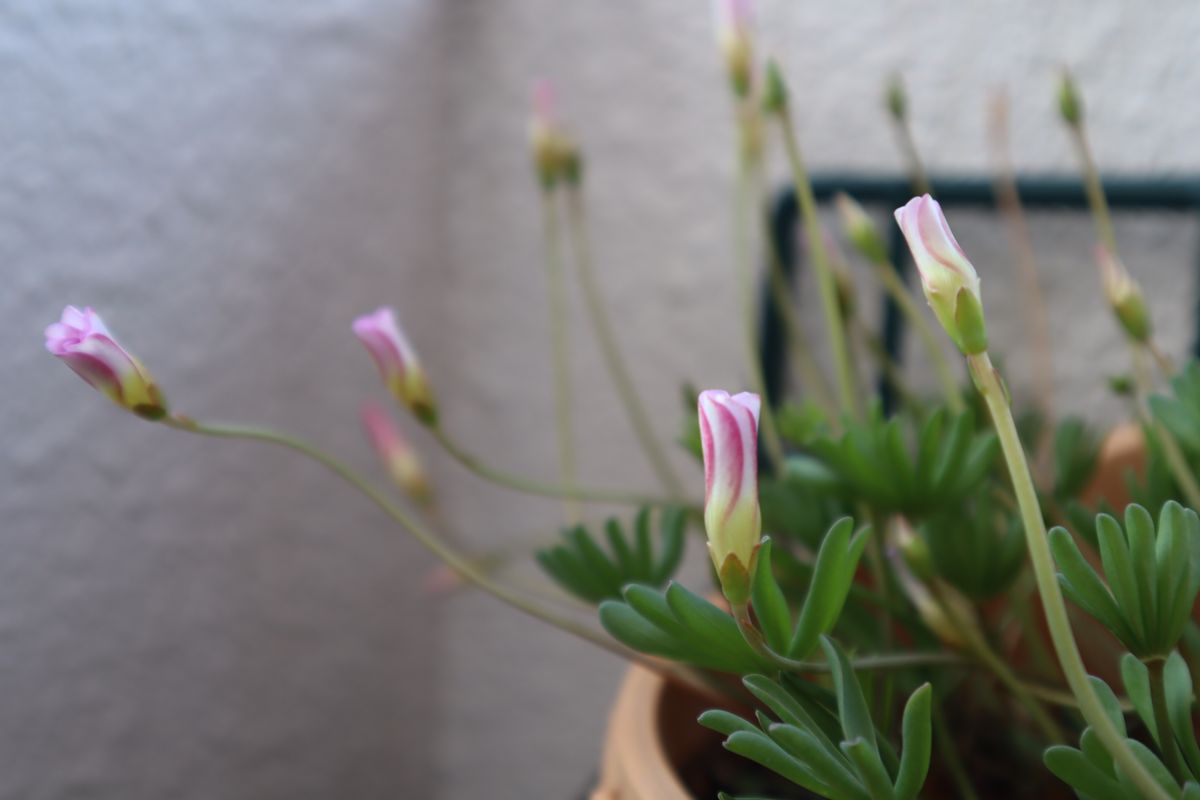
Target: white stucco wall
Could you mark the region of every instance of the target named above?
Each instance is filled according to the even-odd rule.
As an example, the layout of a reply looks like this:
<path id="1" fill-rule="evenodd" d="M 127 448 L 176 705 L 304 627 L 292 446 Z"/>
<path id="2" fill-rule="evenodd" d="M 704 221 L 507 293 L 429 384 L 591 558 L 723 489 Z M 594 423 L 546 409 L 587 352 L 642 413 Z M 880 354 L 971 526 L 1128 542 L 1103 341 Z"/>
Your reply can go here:
<path id="1" fill-rule="evenodd" d="M 397 304 L 437 386 L 448 425 L 485 457 L 529 474 L 550 475 L 554 461 L 539 219 L 523 143 L 528 84 L 549 74 L 587 151 L 597 259 L 640 385 L 668 440 L 677 432 L 679 382 L 732 387 L 743 383 L 729 234 L 730 125 L 705 2 L 555 3 L 548 0 L 258 3 L 172 1 L 142 8 L 115 2 L 7 5 L 0 13 L 0 269 L 4 275 L 0 479 L 0 797 L 438 797 L 569 798 L 593 766 L 619 664 L 478 596 L 422 599 L 414 585 L 433 562 L 320 469 L 259 446 L 193 440 L 122 416 L 41 351 L 40 330 L 66 302 L 94 304 L 155 372 L 174 405 L 196 415 L 267 422 L 305 434 L 371 469 L 353 414 L 375 377 L 346 328 L 351 317 L 386 300 Z M 898 169 L 878 100 L 883 77 L 900 67 L 911 91 L 915 131 L 935 172 L 986 168 L 986 92 L 1003 82 L 1012 94 L 1014 156 L 1024 168 L 1070 171 L 1073 162 L 1052 109 L 1053 68 L 1070 62 L 1087 94 L 1096 153 L 1107 170 L 1171 172 L 1200 170 L 1194 103 L 1200 80 L 1192 59 L 1200 18 L 1190 4 L 1022 3 L 761 4 L 762 34 L 793 79 L 799 126 L 812 168 Z M 1083 220 L 1052 218 L 1034 224 L 1053 308 L 1059 402 L 1105 420 L 1117 407 L 1096 399 L 1097 375 L 1122 368 L 1119 340 L 1099 306 Z M 1191 334 L 1193 225 L 1151 216 L 1120 221 L 1126 259 L 1148 291 L 1170 349 L 1179 354 Z M 481 548 L 545 539 L 558 520 L 558 504 L 510 495 L 462 474 L 421 437 L 457 536 Z M 650 481 L 581 321 L 572 329 L 583 475 L 594 484 Z M 993 339 L 1009 349 L 1016 391 L 1022 392 L 1021 326 L 1001 230 L 984 217 L 963 214 L 954 227 L 982 271 Z"/>

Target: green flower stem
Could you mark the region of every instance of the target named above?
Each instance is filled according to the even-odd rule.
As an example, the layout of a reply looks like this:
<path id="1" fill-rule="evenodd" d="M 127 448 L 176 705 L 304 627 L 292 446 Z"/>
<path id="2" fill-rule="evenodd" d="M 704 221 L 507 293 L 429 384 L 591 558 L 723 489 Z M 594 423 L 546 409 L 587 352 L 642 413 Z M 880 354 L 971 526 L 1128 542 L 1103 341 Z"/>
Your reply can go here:
<path id="1" fill-rule="evenodd" d="M 913 405 L 914 399 L 903 377 L 900 367 L 888 352 L 876 333 L 868 328 L 856 314 L 852 317 L 853 331 L 866 347 L 872 358 L 883 375 L 883 379 L 890 387 L 899 401 L 899 405 L 908 407 Z M 850 341 L 853 350 L 854 337 Z"/>
<path id="2" fill-rule="evenodd" d="M 892 264 L 886 258 L 874 262 L 875 271 L 883 287 L 915 329 L 925 348 L 943 392 L 947 407 L 956 414 L 961 414 L 965 409 L 965 405 L 958 382 L 951 369 L 938 337 L 919 307 L 912 294 L 903 283 Z"/>
<path id="3" fill-rule="evenodd" d="M 1182 782 L 1190 779 L 1190 775 L 1184 764 L 1173 734 L 1168 711 L 1164 678 L 1165 658 L 1154 658 L 1144 661 L 1148 671 L 1149 685 L 1153 714 L 1158 735 L 1159 752 L 1163 755 L 1165 766 L 1176 779 Z"/>
<path id="4" fill-rule="evenodd" d="M 1100 242 L 1114 257 L 1118 255 L 1115 233 L 1107 201 L 1082 121 L 1069 125 L 1072 143 L 1076 150 L 1085 186 L 1085 192 Z"/>
<path id="5" fill-rule="evenodd" d="M 831 672 L 831 665 L 824 661 L 804 661 L 788 658 L 771 649 L 752 619 L 749 604 L 738 604 L 731 607 L 731 613 L 745 641 L 755 652 L 775 665 L 780 671 L 804 674 L 819 674 Z M 944 651 L 929 652 L 910 652 L 886 653 L 852 659 L 850 663 L 856 671 L 892 671 L 927 666 L 961 665 L 965 663 L 960 655 Z"/>
<path id="6" fill-rule="evenodd" d="M 462 448 L 455 440 L 450 437 L 440 424 L 427 428 L 445 450 L 466 469 L 480 477 L 498 485 L 521 492 L 547 497 L 568 499 L 580 502 L 609 503 L 637 506 L 666 506 L 678 504 L 679 500 L 650 496 L 631 491 L 594 489 L 545 483 L 524 478 L 490 467 Z"/>
<path id="7" fill-rule="evenodd" d="M 592 265 L 584 202 L 581 189 L 576 185 L 570 185 L 567 194 L 568 218 L 570 237 L 574 245 L 576 260 L 584 297 L 594 331 L 611 378 L 646 456 L 661 482 L 672 496 L 680 498 L 684 496 L 683 487 L 655 433 L 654 428 L 637 392 L 616 340 L 611 322 L 598 286 Z"/>
<path id="8" fill-rule="evenodd" d="M 1026 541 L 1038 587 L 1048 628 L 1064 675 L 1085 720 L 1094 730 L 1107 751 L 1147 800 L 1168 800 L 1169 796 L 1134 754 L 1106 713 L 1090 682 L 1072 630 L 1059 584 L 1037 495 L 1011 412 L 1006 392 L 987 352 L 967 356 L 971 375 L 990 412 L 1008 468 L 1025 527 Z"/>
<path id="9" fill-rule="evenodd" d="M 1147 373 L 1143 346 L 1135 342 L 1131 342 L 1134 365 L 1135 405 L 1138 416 L 1150 435 L 1156 439 L 1169 470 L 1182 491 L 1189 507 L 1200 510 L 1200 484 L 1191 468 L 1181 447 L 1172 433 L 1163 425 L 1153 418 L 1148 406 L 1147 399 L 1150 389 L 1150 379 Z"/>
<path id="10" fill-rule="evenodd" d="M 542 199 L 549 301 L 551 341 L 553 354 L 553 370 L 556 426 L 560 469 L 567 487 L 576 487 L 577 479 L 571 409 L 570 366 L 568 340 L 565 277 L 557 208 L 552 185 L 542 188 Z M 578 501 L 568 496 L 563 503 L 567 524 L 577 524 L 581 518 Z"/>
<path id="11" fill-rule="evenodd" d="M 900 119 L 893 117 L 896 137 L 909 173 L 910 180 L 913 188 L 917 194 L 932 194 L 932 187 L 915 141 L 907 115 Z"/>
<path id="12" fill-rule="evenodd" d="M 835 408 L 830 387 L 826 376 L 816 361 L 806 339 L 790 294 L 777 246 L 769 228 L 769 219 L 765 211 L 762 216 L 764 225 L 764 238 L 767 242 L 769 257 L 769 283 L 773 302 L 778 311 L 789 341 L 789 354 L 804 389 L 812 392 L 815 401 L 820 408 L 829 411 Z"/>
<path id="13" fill-rule="evenodd" d="M 1066 737 L 1058 724 L 1042 705 L 1028 686 L 1021 681 L 1004 660 L 994 650 L 978 627 L 958 614 L 952 603 L 944 603 L 939 601 L 941 608 L 964 638 L 970 653 L 980 661 L 1029 713 L 1031 718 L 1049 742 L 1056 744 L 1066 742 Z"/>
<path id="14" fill-rule="evenodd" d="M 735 225 L 736 257 L 740 270 L 743 312 L 748 363 L 754 390 L 762 399 L 760 414 L 760 432 L 766 452 L 775 474 L 782 474 L 784 467 L 784 451 L 771 403 L 767 397 L 758 341 L 756 293 L 756 274 L 752 245 L 753 231 L 757 229 L 754 219 L 758 214 L 759 200 L 756 195 L 754 175 L 755 149 L 751 127 L 756 123 L 753 115 L 757 113 L 749 103 L 742 102 L 739 107 L 738 175 L 735 196 Z"/>
<path id="15" fill-rule="evenodd" d="M 249 426 L 203 423 L 180 416 L 163 418 L 164 425 L 186 432 L 220 438 L 257 441 L 277 445 L 297 452 L 322 465 L 364 495 L 415 538 L 423 546 L 467 581 L 517 610 L 590 642 L 622 658 L 630 658 L 630 652 L 598 632 L 576 621 L 543 608 L 533 601 L 497 582 L 474 562 L 446 545 L 439 536 L 404 511 L 345 463 L 302 439 L 267 429 Z"/>
<path id="16" fill-rule="evenodd" d="M 839 394 L 839 401 L 844 412 L 855 418 L 859 416 L 859 394 L 856 385 L 832 268 L 824 244 L 815 198 L 799 146 L 789 108 L 783 108 L 778 114 L 786 154 L 792 173 L 795 190 L 804 222 L 804 228 L 812 264 L 818 283 L 818 289 L 825 316 Z"/>

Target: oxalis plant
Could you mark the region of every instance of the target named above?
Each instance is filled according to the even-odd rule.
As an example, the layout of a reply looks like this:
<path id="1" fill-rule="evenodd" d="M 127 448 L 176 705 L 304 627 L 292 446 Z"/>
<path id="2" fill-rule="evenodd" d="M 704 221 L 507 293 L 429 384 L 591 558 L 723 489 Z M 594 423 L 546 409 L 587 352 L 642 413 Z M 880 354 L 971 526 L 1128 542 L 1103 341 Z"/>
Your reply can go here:
<path id="1" fill-rule="evenodd" d="M 468 470 L 511 489 L 563 501 L 562 537 L 534 555 L 559 596 L 506 581 L 494 558 L 463 552 L 448 540 L 420 460 L 383 407 L 365 407 L 365 428 L 400 496 L 384 490 L 314 444 L 264 428 L 203 422 L 174 409 L 142 363 L 121 345 L 93 309 L 69 307 L 46 331 L 47 348 L 123 410 L 184 433 L 272 443 L 315 460 L 364 494 L 465 581 L 517 609 L 695 688 L 712 704 L 698 722 L 715 732 L 743 767 L 723 777 L 726 797 L 822 797 L 844 800 L 1049 796 L 1070 791 L 1089 800 L 1200 798 L 1200 753 L 1193 712 L 1200 640 L 1193 614 L 1200 578 L 1200 488 L 1200 364 L 1176 368 L 1156 345 L 1148 304 L 1123 265 L 1085 135 L 1082 102 L 1068 75 L 1061 80 L 1059 109 L 1080 159 L 1096 227 L 1103 290 L 1132 355 L 1131 378 L 1117 381 L 1146 440 L 1146 469 L 1127 478 L 1135 502 L 1122 509 L 1083 501 L 1097 467 L 1098 437 L 1080 421 L 1056 415 L 1044 399 L 1019 416 L 990 350 L 980 280 L 933 195 L 908 130 L 908 100 L 898 82 L 889 87 L 886 103 L 919 194 L 894 213 L 918 270 L 931 320 L 889 264 L 880 231 L 851 197 L 838 200 L 846 240 L 874 270 L 924 344 L 941 392 L 931 399 L 911 392 L 858 316 L 841 255 L 821 227 L 793 124 L 787 84 L 776 62 L 757 63 L 744 2 L 722 5 L 720 47 L 730 82 L 737 136 L 736 265 L 742 280 L 750 392 L 689 391 L 683 446 L 703 464 L 704 503 L 692 499 L 700 478 L 684 478 L 660 441 L 664 423 L 645 412 L 592 268 L 584 205 L 584 163 L 580 145 L 556 119 L 548 86 L 537 89 L 530 141 L 545 225 L 559 454 L 558 481 L 546 483 L 495 468 L 462 446 L 443 419 L 429 378 L 389 307 L 364 316 L 352 324 L 395 402 Z M 574 469 L 565 296 L 568 267 L 578 279 L 606 365 L 661 488 L 653 491 L 600 489 L 580 485 Z M 762 225 L 764 154 L 779 143 L 790 166 L 826 325 L 830 381 L 802 337 Z M 754 304 L 759 246 L 767 247 L 767 280 L 785 320 L 805 393 L 794 402 L 764 405 Z M 674 579 L 692 532 L 704 534 L 714 587 L 689 589 Z M 861 383 L 857 356 L 870 350 L 902 403 L 888 416 Z M 600 524 L 584 510 L 596 502 L 630 509 Z M 1021 220 L 1015 193 L 1008 191 L 1007 216 Z M 961 356 L 961 366 L 943 355 L 945 336 Z M 1025 297 L 1033 310 L 1041 302 L 1035 288 Z"/>

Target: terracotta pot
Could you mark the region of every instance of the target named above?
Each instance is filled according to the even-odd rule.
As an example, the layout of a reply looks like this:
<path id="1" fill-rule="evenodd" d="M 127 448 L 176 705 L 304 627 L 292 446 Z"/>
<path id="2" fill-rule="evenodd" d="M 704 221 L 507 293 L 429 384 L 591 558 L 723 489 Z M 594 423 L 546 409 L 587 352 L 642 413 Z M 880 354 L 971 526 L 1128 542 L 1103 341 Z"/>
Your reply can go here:
<path id="1" fill-rule="evenodd" d="M 672 682 L 645 668 L 635 665 L 630 668 L 618 692 L 608 725 L 600 780 L 589 800 L 694 800 L 679 777 L 679 766 L 712 750 L 723 738 L 697 725 L 695 718 L 712 703 L 688 688 Z M 1093 500 L 1104 496 L 1118 509 L 1128 502 L 1123 476 L 1130 470 L 1138 471 L 1144 467 L 1144 445 L 1139 427 L 1128 425 L 1116 428 L 1106 439 L 1101 450 L 1100 467 L 1084 497 Z"/>

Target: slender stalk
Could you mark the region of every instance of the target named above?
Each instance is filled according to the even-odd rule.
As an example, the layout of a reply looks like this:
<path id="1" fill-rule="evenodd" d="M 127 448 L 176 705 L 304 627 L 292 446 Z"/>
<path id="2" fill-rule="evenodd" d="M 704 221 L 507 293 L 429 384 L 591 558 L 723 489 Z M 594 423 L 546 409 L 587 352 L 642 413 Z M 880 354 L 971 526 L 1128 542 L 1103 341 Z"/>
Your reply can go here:
<path id="1" fill-rule="evenodd" d="M 1166 800 L 1169 796 L 1134 754 L 1106 713 L 1090 682 L 1072 630 L 1059 584 L 1037 495 L 1004 389 L 987 353 L 968 356 L 970 372 L 990 412 L 1008 468 L 1025 527 L 1026 541 L 1038 587 L 1048 628 L 1064 675 L 1085 720 L 1094 730 L 1107 751 L 1147 800 Z"/>
<path id="2" fill-rule="evenodd" d="M 914 398 L 905 381 L 899 366 L 887 351 L 885 346 L 876 333 L 868 328 L 856 314 L 852 319 L 853 332 L 855 336 L 850 337 L 849 341 L 853 352 L 856 337 L 864 345 L 882 374 L 883 378 L 895 394 L 902 406 L 913 405 Z"/>
<path id="3" fill-rule="evenodd" d="M 932 193 L 932 187 L 915 141 L 907 115 L 900 118 L 893 117 L 896 137 L 909 173 L 911 184 L 916 194 Z"/>
<path id="4" fill-rule="evenodd" d="M 1118 252 L 1115 232 L 1106 198 L 1083 123 L 1079 122 L 1068 125 L 1072 142 L 1079 159 L 1087 199 L 1100 242 L 1113 256 L 1117 256 Z"/>
<path id="5" fill-rule="evenodd" d="M 934 743 L 937 748 L 940 762 L 949 773 L 961 800 L 980 800 L 971 782 L 969 774 L 965 768 L 957 748 L 945 714 L 943 701 L 935 692 L 932 707 L 932 718 L 934 729 Z"/>
<path id="6" fill-rule="evenodd" d="M 875 271 L 884 289 L 897 305 L 916 331 L 926 350 L 942 390 L 947 407 L 956 414 L 963 412 L 966 408 L 957 379 L 954 375 L 939 339 L 911 293 L 901 280 L 893 265 L 887 259 L 874 262 Z"/>
<path id="7" fill-rule="evenodd" d="M 439 424 L 428 428 L 434 437 L 449 454 L 470 472 L 495 484 L 521 492 L 547 497 L 568 499 L 581 502 L 611 503 L 638 506 L 662 506 L 678 504 L 678 500 L 647 495 L 631 491 L 596 489 L 545 483 L 510 474 L 487 465 L 458 445 Z"/>
<path id="8" fill-rule="evenodd" d="M 753 387 L 762 399 L 760 414 L 760 432 L 767 455 L 776 474 L 782 474 L 784 465 L 784 449 L 778 431 L 771 400 L 767 395 L 758 335 L 756 293 L 757 280 L 752 243 L 754 232 L 758 228 L 754 218 L 758 215 L 759 201 L 756 195 L 754 175 L 756 159 L 753 126 L 757 121 L 755 116 L 757 112 L 751 103 L 744 101 L 739 103 L 738 150 L 738 175 L 735 196 L 735 224 L 736 258 L 740 269 L 743 312 L 748 363 Z"/>
<path id="9" fill-rule="evenodd" d="M 832 269 L 824 243 L 814 195 L 800 149 L 790 111 L 786 106 L 777 115 L 781 127 L 784 147 L 792 174 L 796 195 L 800 206 L 811 262 L 817 278 L 818 289 L 825 316 L 839 394 L 841 408 L 853 418 L 859 415 L 859 393 L 856 386 Z"/>
<path id="10" fill-rule="evenodd" d="M 1163 755 L 1165 766 L 1176 779 L 1182 781 L 1190 779 L 1190 775 L 1185 767 L 1183 760 L 1175 741 L 1168 712 L 1164 678 L 1165 658 L 1154 658 L 1144 662 L 1148 670 L 1149 686 L 1159 752 Z"/>
<path id="11" fill-rule="evenodd" d="M 813 356 L 794 307 L 776 242 L 769 227 L 769 217 L 765 210 L 762 216 L 764 228 L 764 239 L 767 243 L 770 291 L 774 304 L 778 311 L 789 342 L 789 355 L 796 369 L 804 388 L 811 391 L 818 406 L 827 411 L 835 407 L 827 378 Z M 761 186 L 761 173 L 757 180 Z"/>
<path id="12" fill-rule="evenodd" d="M 1001 92 L 994 96 L 990 126 L 995 170 L 995 192 L 1000 209 L 1007 220 L 1017 264 L 1023 299 L 1023 312 L 1033 358 L 1033 379 L 1038 408 L 1045 422 L 1035 448 L 1035 466 L 1040 484 L 1045 485 L 1052 477 L 1053 442 L 1054 372 L 1048 321 L 1044 299 L 1038 278 L 1038 268 L 1026 219 L 1021 203 L 1010 157 L 1007 96 Z"/>
<path id="13" fill-rule="evenodd" d="M 577 476 L 571 410 L 570 366 L 568 340 L 565 278 L 558 216 L 553 187 L 547 186 L 542 189 L 543 210 L 552 348 L 555 412 L 559 466 L 565 484 L 569 487 L 577 486 Z M 568 524 L 576 524 L 580 519 L 580 508 L 577 500 L 567 496 L 564 503 L 564 511 Z"/>
<path id="14" fill-rule="evenodd" d="M 1063 743 L 1066 738 L 1061 728 L 1034 695 L 1031 689 L 1022 682 L 1003 659 L 993 649 L 981 631 L 973 624 L 958 614 L 952 603 L 939 602 L 943 610 L 963 636 L 971 653 L 980 661 L 1029 713 L 1034 722 L 1049 741 L 1055 743 Z"/>
<path id="15" fill-rule="evenodd" d="M 622 356 L 593 270 L 582 189 L 577 185 L 569 185 L 567 193 L 568 223 L 584 297 L 594 331 L 610 376 L 623 404 L 643 451 L 659 479 L 670 494 L 676 497 L 684 496 L 683 487 L 658 439 Z"/>
<path id="16" fill-rule="evenodd" d="M 775 665 L 780 671 L 804 674 L 818 674 L 831 672 L 831 665 L 824 661 L 804 661 L 788 658 L 772 650 L 767 644 L 760 630 L 756 627 L 747 604 L 732 606 L 731 612 L 746 642 L 757 653 Z M 885 653 L 851 659 L 851 665 L 855 670 L 868 671 L 892 671 L 924 666 L 962 665 L 966 662 L 957 654 L 943 651 L 928 652 L 909 652 Z"/>
<path id="17" fill-rule="evenodd" d="M 397 506 L 390 499 L 342 461 L 300 438 L 263 428 L 224 424 L 202 423 L 183 417 L 167 417 L 162 423 L 175 429 L 211 437 L 257 441 L 281 446 L 299 453 L 319 463 L 364 495 L 415 538 L 424 547 L 471 583 L 505 603 L 533 617 L 586 640 L 624 658 L 630 657 L 628 651 L 603 635 L 573 620 L 542 608 L 530 599 L 496 581 L 470 559 L 461 555 L 446 544 L 431 530 Z"/>

